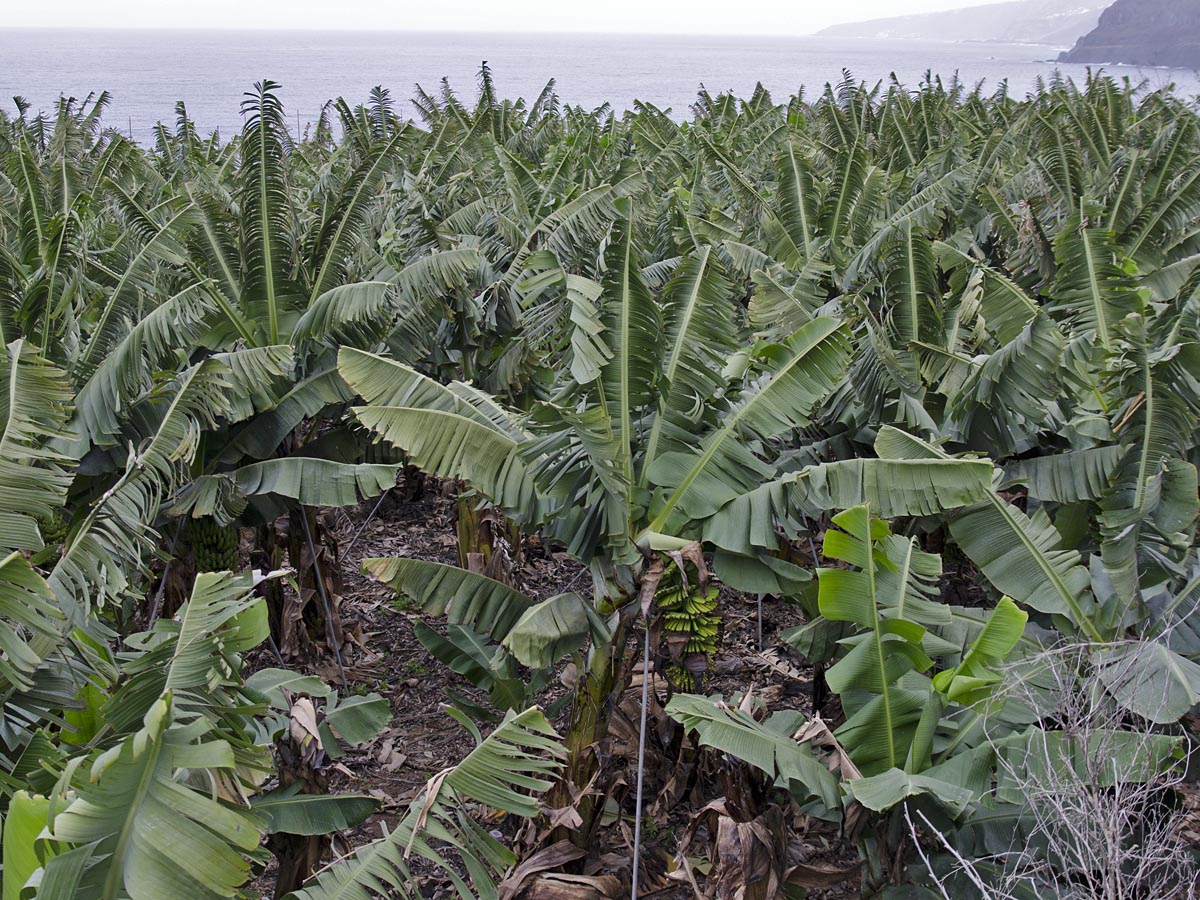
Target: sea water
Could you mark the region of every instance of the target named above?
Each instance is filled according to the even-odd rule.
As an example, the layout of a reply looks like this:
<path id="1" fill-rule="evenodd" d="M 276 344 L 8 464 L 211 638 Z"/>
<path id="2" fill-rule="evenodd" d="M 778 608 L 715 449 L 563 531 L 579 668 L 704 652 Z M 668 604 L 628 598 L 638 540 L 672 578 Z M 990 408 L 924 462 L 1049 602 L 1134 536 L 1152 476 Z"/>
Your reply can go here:
<path id="1" fill-rule="evenodd" d="M 801 88 L 812 98 L 829 82 L 841 81 L 843 69 L 871 83 L 894 75 L 913 88 L 928 70 L 948 81 L 956 75 L 971 87 L 981 80 L 989 93 L 1006 80 L 1011 93 L 1019 97 L 1056 70 L 1081 82 L 1086 67 L 1053 63 L 1059 48 L 979 42 L 966 43 L 814 37 L 754 37 L 276 31 L 0 29 L 0 106 L 11 113 L 16 94 L 32 102 L 34 110 L 53 110 L 58 95 L 81 97 L 105 89 L 114 96 L 105 121 L 146 141 L 155 122 L 174 120 L 174 102 L 181 99 L 203 133 L 217 128 L 225 138 L 241 128 L 240 102 L 244 92 L 266 77 L 279 83 L 291 128 L 303 130 L 329 98 L 345 97 L 352 105 L 366 101 L 373 85 L 388 87 L 402 114 L 415 113 L 408 101 L 416 84 L 436 93 L 445 77 L 464 101 L 475 98 L 478 67 L 486 59 L 501 97 L 533 99 L 553 77 L 562 102 L 592 108 L 607 102 L 620 110 L 641 99 L 685 118 L 700 86 L 748 97 L 759 81 L 781 102 Z M 1194 71 L 1118 67 L 1105 70 L 1155 89 L 1174 82 L 1183 95 L 1195 100 L 1200 82 Z"/>

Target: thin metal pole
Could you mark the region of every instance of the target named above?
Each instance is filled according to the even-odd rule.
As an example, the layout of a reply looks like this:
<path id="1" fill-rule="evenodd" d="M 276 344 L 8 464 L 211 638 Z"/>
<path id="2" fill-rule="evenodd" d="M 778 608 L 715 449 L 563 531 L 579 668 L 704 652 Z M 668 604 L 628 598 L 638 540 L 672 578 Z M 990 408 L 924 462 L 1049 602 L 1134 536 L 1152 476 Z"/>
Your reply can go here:
<path id="1" fill-rule="evenodd" d="M 342 687 L 347 688 L 348 684 L 338 643 L 333 632 L 331 608 L 326 591 L 324 581 L 310 527 L 308 523 L 306 508 L 302 507 L 300 516 L 304 529 L 307 542 L 309 547 L 318 587 L 318 591 L 322 601 L 325 615 L 327 638 L 333 650 L 338 668 Z"/>
<path id="2" fill-rule="evenodd" d="M 286 665 L 273 635 L 268 633 L 268 640 L 270 648 L 272 651 L 281 668 L 286 668 Z"/>
<path id="3" fill-rule="evenodd" d="M 818 564 L 818 558 L 816 549 L 812 534 L 812 525 L 807 515 L 801 512 L 801 516 L 809 533 L 806 536 L 813 565 Z"/>
<path id="4" fill-rule="evenodd" d="M 372 521 L 386 497 L 390 493 L 391 487 L 383 492 L 367 517 L 354 536 L 344 552 L 348 556 L 355 546 L 368 525 Z"/>
<path id="5" fill-rule="evenodd" d="M 758 649 L 760 653 L 764 650 L 763 632 L 763 611 L 762 613 L 764 593 L 757 594 L 757 639 Z"/>
<path id="6" fill-rule="evenodd" d="M 643 796 L 645 740 L 647 725 L 648 697 L 651 676 L 649 670 L 649 637 L 650 627 L 648 619 L 645 624 L 643 663 L 643 679 L 641 701 L 635 809 L 635 819 L 631 900 L 637 900 L 638 894 Z"/>
<path id="7" fill-rule="evenodd" d="M 151 628 L 159 613 L 171 565 L 174 560 L 178 541 L 184 520 L 182 516 L 178 522 L 172 541 L 169 557 L 164 566 L 164 571 L 149 614 L 146 626 L 147 630 Z"/>

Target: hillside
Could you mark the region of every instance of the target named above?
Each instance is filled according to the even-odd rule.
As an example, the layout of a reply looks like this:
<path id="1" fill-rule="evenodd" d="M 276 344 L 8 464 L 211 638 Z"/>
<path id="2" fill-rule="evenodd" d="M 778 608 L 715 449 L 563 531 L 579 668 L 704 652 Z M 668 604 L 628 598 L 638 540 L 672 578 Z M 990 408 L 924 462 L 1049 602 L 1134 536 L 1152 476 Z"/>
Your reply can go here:
<path id="1" fill-rule="evenodd" d="M 1116 63 L 1187 68 L 1200 67 L 1200 0 L 1117 0 L 1101 17 L 1095 29 L 1085 34 L 1072 49 L 1061 56 L 1060 61 L 1079 63 Z"/>
<path id="2" fill-rule="evenodd" d="M 1029 43 L 1068 48 L 1081 36 L 1097 25 L 1101 12 L 1111 0 L 1017 0 L 942 12 L 886 18 L 832 26 L 817 33 L 822 36 L 865 38 L 891 38 L 917 40 L 975 41 L 981 40 L 1009 43 Z"/>

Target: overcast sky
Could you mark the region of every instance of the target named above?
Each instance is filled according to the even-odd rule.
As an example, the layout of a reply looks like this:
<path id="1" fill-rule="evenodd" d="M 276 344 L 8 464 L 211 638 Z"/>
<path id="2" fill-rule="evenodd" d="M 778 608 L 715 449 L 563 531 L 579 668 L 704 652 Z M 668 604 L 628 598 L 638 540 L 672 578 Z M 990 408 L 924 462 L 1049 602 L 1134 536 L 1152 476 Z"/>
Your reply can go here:
<path id="1" fill-rule="evenodd" d="M 982 0 L 744 0 L 717 2 L 709 0 L 457 0 L 447 3 L 395 0 L 106 0 L 56 0 L 52 3 L 6 3 L 4 26 L 267 28 L 502 31 L 567 31 L 708 34 L 807 34 L 834 23 L 976 5 Z"/>

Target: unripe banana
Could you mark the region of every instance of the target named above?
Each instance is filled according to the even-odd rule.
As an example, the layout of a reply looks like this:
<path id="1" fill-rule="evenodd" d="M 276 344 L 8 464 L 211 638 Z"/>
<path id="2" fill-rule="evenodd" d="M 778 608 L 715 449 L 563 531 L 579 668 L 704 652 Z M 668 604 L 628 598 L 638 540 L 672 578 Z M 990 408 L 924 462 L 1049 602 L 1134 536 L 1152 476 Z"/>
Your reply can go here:
<path id="1" fill-rule="evenodd" d="M 221 526 L 209 517 L 191 520 L 191 534 L 197 572 L 232 571 L 238 569 L 239 530 L 233 526 Z"/>
<path id="2" fill-rule="evenodd" d="M 63 543 L 67 537 L 68 527 L 67 521 L 61 512 L 56 510 L 49 519 L 39 520 L 39 527 L 45 547 L 54 547 Z"/>

